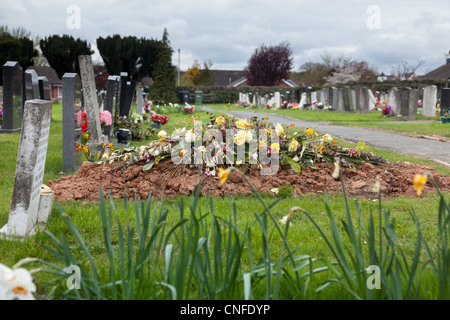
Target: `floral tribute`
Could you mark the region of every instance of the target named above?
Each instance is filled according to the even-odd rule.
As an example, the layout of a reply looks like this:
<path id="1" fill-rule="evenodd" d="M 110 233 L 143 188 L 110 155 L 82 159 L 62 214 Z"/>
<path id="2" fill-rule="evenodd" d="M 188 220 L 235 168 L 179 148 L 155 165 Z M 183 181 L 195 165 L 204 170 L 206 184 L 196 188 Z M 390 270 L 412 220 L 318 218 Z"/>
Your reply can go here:
<path id="1" fill-rule="evenodd" d="M 143 105 L 143 109 L 145 113 L 150 113 L 152 109 L 152 101 L 151 101 L 146 98 L 145 97 Z"/>
<path id="2" fill-rule="evenodd" d="M 209 123 L 200 123 L 193 115 L 186 118 L 184 127 L 175 129 L 170 135 L 163 129 L 158 134 L 158 139 L 138 148 L 127 148 L 114 151 L 107 157 L 101 159 L 97 164 L 116 163 L 120 166 L 128 165 L 142 161 L 146 163 L 142 170 L 148 170 L 162 161 L 173 160 L 174 166 L 182 164 L 187 165 L 197 164 L 196 159 L 202 159 L 200 168 L 205 168 L 204 173 L 212 176 L 227 164 L 232 164 L 236 166 L 246 166 L 252 169 L 261 168 L 268 163 L 262 161 L 261 154 L 276 155 L 281 165 L 289 165 L 294 172 L 300 173 L 302 166 L 314 167 L 316 162 L 325 162 L 333 164 L 338 158 L 342 167 L 356 167 L 366 162 L 375 164 L 386 163 L 384 159 L 368 152 L 364 152 L 364 143 L 359 143 L 357 147 L 352 149 L 338 146 L 329 134 L 320 135 L 312 129 L 293 131 L 294 124 L 284 128 L 281 124 L 269 125 L 267 117 L 259 121 L 256 116 L 249 120 L 245 119 L 237 119 L 229 115 L 216 117 L 211 113 Z"/>
<path id="3" fill-rule="evenodd" d="M 185 105 L 183 109 L 183 112 L 186 113 L 194 113 L 195 111 L 195 107 L 194 105 L 190 105 L 187 103 L 185 103 Z"/>
<path id="4" fill-rule="evenodd" d="M 164 125 L 168 123 L 169 122 L 169 118 L 168 116 L 160 115 L 156 113 L 152 113 L 150 120 L 156 123 L 161 123 L 161 125 Z"/>

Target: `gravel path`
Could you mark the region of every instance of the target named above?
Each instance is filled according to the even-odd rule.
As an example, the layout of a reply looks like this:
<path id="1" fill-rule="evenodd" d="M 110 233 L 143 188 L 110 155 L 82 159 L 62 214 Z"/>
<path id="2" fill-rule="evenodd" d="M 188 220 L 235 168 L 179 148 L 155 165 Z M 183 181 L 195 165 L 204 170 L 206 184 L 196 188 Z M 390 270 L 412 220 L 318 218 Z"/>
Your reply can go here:
<path id="1" fill-rule="evenodd" d="M 231 111 L 231 115 L 241 118 L 245 118 L 249 119 L 255 116 L 259 118 L 269 117 L 269 122 L 279 123 L 285 125 L 294 124 L 298 127 L 303 128 L 314 128 L 314 130 L 329 134 L 336 137 L 339 137 L 345 140 L 356 143 L 360 141 L 365 143 L 369 146 L 390 150 L 403 154 L 434 160 L 444 164 L 450 166 L 450 142 L 445 142 L 413 137 L 387 132 L 362 128 L 339 126 L 333 125 L 328 122 L 310 122 L 274 114 L 248 111 Z M 226 113 L 226 111 L 216 110 L 203 106 L 202 110 L 218 113 Z"/>

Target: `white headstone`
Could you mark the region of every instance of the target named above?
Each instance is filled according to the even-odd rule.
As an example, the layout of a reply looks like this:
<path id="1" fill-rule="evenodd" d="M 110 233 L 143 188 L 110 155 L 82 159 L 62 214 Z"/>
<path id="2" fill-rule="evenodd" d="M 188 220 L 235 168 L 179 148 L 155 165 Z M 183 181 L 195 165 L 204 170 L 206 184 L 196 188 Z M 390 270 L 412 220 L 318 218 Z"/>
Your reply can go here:
<path id="1" fill-rule="evenodd" d="M 433 85 L 429 86 L 428 86 L 424 89 L 423 100 L 422 115 L 432 117 L 436 116 L 437 91 L 437 86 Z"/>
<path id="2" fill-rule="evenodd" d="M 43 181 L 52 111 L 52 101 L 36 99 L 26 101 L 24 108 L 22 127 L 16 166 L 14 185 L 8 222 L 0 231 L 0 235 L 4 235 L 8 238 L 25 238 L 34 234 L 40 222 L 45 223 L 45 218 L 40 217 L 39 207 L 41 195 L 41 186 Z"/>
<path id="3" fill-rule="evenodd" d="M 274 96 L 274 100 L 275 102 L 276 108 L 279 108 L 281 105 L 281 97 L 280 92 L 275 92 Z"/>
<path id="4" fill-rule="evenodd" d="M 392 115 L 398 115 L 401 102 L 400 98 L 400 94 L 399 90 L 395 87 L 389 91 L 387 101 L 387 106 L 388 104 L 391 108 L 391 112 L 394 114 Z"/>
<path id="5" fill-rule="evenodd" d="M 311 92 L 311 102 L 313 103 L 318 102 L 317 99 L 317 92 L 313 91 L 315 92 Z"/>
<path id="6" fill-rule="evenodd" d="M 301 99 L 299 104 L 299 108 L 301 108 L 302 109 L 307 102 L 307 95 L 305 92 L 301 94 Z"/>
<path id="7" fill-rule="evenodd" d="M 375 108 L 376 104 L 376 99 L 371 90 L 369 89 L 368 88 L 369 104 L 369 110 L 371 111 Z"/>

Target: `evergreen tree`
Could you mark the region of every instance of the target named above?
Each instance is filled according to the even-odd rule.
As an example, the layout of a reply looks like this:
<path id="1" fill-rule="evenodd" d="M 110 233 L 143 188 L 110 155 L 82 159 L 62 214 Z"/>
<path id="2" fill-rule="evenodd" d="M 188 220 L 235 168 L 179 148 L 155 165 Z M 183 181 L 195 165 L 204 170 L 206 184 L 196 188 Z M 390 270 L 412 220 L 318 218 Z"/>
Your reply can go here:
<path id="1" fill-rule="evenodd" d="M 164 32 L 162 40 L 160 44 L 160 48 L 158 53 L 158 57 L 153 74 L 153 83 L 150 89 L 150 93 L 149 95 L 151 100 L 157 103 L 162 103 L 177 102 L 178 100 L 175 89 L 176 85 L 175 72 L 175 68 L 172 64 L 172 56 L 173 50 L 170 46 L 167 29 L 164 29 Z"/>
<path id="2" fill-rule="evenodd" d="M 34 64 L 33 59 L 38 56 L 38 52 L 33 45 L 33 41 L 30 37 L 30 33 L 21 27 L 9 31 L 8 26 L 0 26 L 0 84 L 2 84 L 3 78 L 3 70 L 2 66 L 8 61 L 17 61 L 21 66 L 25 70 Z"/>
<path id="3" fill-rule="evenodd" d="M 79 73 L 78 55 L 90 55 L 94 53 L 87 42 L 80 39 L 74 39 L 72 36 L 66 35 L 61 36 L 57 35 L 53 35 L 40 40 L 40 47 L 43 54 L 52 68 L 55 70 L 60 78 L 67 72 Z"/>

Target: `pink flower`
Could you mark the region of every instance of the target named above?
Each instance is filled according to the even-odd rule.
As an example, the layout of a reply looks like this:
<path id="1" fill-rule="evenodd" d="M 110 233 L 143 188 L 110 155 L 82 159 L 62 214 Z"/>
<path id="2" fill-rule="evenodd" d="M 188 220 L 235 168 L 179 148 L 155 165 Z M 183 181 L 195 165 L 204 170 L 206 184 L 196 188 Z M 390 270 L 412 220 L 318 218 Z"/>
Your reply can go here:
<path id="1" fill-rule="evenodd" d="M 101 123 L 107 126 L 110 126 L 112 123 L 112 117 L 111 113 L 107 110 L 106 110 L 101 113 L 100 114 L 100 119 Z"/>

